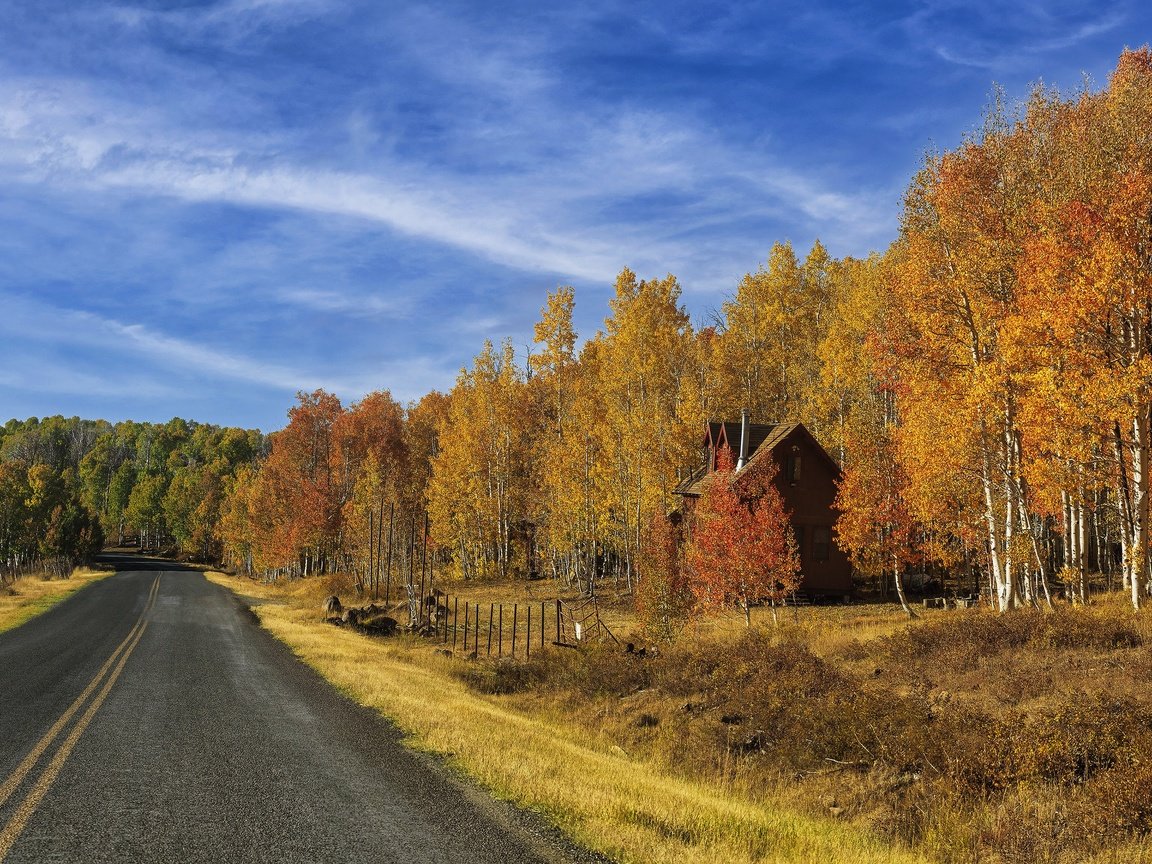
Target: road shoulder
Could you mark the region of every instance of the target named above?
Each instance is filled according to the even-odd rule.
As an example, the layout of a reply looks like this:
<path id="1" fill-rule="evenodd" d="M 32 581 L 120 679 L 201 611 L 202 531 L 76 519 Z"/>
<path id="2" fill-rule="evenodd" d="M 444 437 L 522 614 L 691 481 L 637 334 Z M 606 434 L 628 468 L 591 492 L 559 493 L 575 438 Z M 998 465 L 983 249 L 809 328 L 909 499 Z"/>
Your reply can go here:
<path id="1" fill-rule="evenodd" d="M 114 574 L 114 569 L 76 568 L 69 578 L 64 579 L 30 576 L 21 578 L 0 588 L 0 633 L 13 629 L 48 611 L 91 584 Z"/>

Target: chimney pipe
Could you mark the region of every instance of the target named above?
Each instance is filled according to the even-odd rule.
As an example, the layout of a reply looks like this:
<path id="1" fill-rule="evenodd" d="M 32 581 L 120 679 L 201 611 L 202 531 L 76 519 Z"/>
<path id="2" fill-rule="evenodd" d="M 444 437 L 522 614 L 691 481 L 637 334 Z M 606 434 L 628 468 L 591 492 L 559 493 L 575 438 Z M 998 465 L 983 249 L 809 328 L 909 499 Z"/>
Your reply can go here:
<path id="1" fill-rule="evenodd" d="M 736 468 L 736 470 L 742 469 L 747 461 L 750 433 L 750 414 L 749 409 L 743 408 L 741 414 L 741 431 L 739 457 Z"/>

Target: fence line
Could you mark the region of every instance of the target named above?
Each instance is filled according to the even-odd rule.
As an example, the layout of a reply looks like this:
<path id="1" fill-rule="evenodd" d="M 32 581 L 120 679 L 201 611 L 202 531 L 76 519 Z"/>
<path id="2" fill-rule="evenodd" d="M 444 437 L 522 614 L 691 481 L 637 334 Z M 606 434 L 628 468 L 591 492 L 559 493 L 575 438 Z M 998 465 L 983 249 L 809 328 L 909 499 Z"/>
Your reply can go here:
<path id="1" fill-rule="evenodd" d="M 454 655 L 460 649 L 473 658 L 481 656 L 530 660 L 533 650 L 543 650 L 549 642 L 560 647 L 574 647 L 585 639 L 611 633 L 600 621 L 597 610 L 586 603 L 567 603 L 561 600 L 506 604 L 491 602 L 485 622 L 481 604 L 435 589 L 415 602 L 413 627 L 449 647 Z"/>

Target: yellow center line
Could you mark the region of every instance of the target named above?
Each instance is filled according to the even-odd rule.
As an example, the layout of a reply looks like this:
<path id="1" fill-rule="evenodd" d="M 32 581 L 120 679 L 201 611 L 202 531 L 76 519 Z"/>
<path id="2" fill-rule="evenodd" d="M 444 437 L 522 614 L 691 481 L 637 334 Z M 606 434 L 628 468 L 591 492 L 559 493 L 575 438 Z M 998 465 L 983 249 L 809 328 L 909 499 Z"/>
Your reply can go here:
<path id="1" fill-rule="evenodd" d="M 134 627 L 106 661 L 85 689 L 45 734 L 0 788 L 0 807 L 6 802 L 73 716 L 98 686 L 114 663 L 115 668 L 96 697 L 75 725 L 16 812 L 0 832 L 0 862 L 4 859 L 56 777 L 81 736 L 102 704 L 121 673 L 129 657 L 139 642 L 147 626 L 145 619 L 155 601 L 160 581 L 158 575 L 151 587 L 146 605 Z"/>
<path id="2" fill-rule="evenodd" d="M 41 801 L 47 793 L 79 739 L 99 709 L 121 673 L 129 657 L 142 637 L 147 627 L 146 622 L 136 634 L 134 640 L 125 651 L 102 689 L 73 728 L 37 781 L 14 815 L 0 832 L 0 862 L 4 859 L 22 832 Z"/>
<path id="3" fill-rule="evenodd" d="M 98 686 L 108 670 L 112 667 L 120 653 L 135 635 L 153 601 L 159 580 L 158 576 L 152 586 L 146 606 L 133 628 L 103 665 L 84 690 L 52 726 L 0 787 L 0 806 L 4 805 L 18 786 L 73 716 Z"/>

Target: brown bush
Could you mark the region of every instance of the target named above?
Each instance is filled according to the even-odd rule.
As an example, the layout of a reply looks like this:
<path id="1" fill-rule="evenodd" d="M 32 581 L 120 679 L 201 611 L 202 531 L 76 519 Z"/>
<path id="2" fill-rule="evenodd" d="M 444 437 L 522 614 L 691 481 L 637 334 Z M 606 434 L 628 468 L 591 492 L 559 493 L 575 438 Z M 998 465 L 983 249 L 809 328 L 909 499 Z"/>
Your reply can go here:
<path id="1" fill-rule="evenodd" d="M 955 669 L 974 665 L 980 660 L 1028 647 L 1091 650 L 1113 650 L 1137 647 L 1143 644 L 1143 638 L 1130 615 L 1114 610 L 1098 611 L 1081 607 L 1058 607 L 1055 611 L 1019 610 L 1010 614 L 1000 614 L 978 609 L 963 611 L 911 626 L 880 640 L 881 651 L 891 660 L 916 664 L 928 660 L 936 664 L 945 661 Z"/>
<path id="2" fill-rule="evenodd" d="M 1029 640 L 1030 646 L 1062 649 L 1099 650 L 1105 651 L 1139 647 L 1145 643 L 1131 612 L 1112 609 L 1102 610 L 1080 607 L 1060 607 L 1054 612 L 1038 613 L 1040 620 Z"/>
<path id="3" fill-rule="evenodd" d="M 1098 842 L 1125 835 L 1146 835 L 1152 832 L 1152 762 L 1142 760 L 1134 764 L 1125 764 L 1103 772 L 1087 786 L 1078 820 L 1086 834 Z"/>
<path id="4" fill-rule="evenodd" d="M 530 661 L 514 661 L 510 659 L 482 662 L 458 668 L 457 673 L 468 685 L 481 692 L 496 694 L 522 693 L 542 689 L 550 691 L 569 691 L 585 698 L 626 695 L 648 686 L 648 659 L 627 654 L 612 643 L 591 646 L 579 651 L 555 649 L 534 655 Z"/>
<path id="5" fill-rule="evenodd" d="M 915 844 L 939 862 L 1078 862 L 1152 834 L 1152 702 L 1138 682 L 1152 674 L 1152 658 L 1146 655 L 1138 619 L 1124 610 L 1062 609 L 1053 613 L 1026 610 L 1008 615 L 961 611 L 911 625 L 894 635 L 850 644 L 828 657 L 818 656 L 804 640 L 754 629 L 728 642 L 683 642 L 639 658 L 611 645 L 544 653 L 527 663 L 470 664 L 462 674 L 471 685 L 490 693 L 538 693 L 639 757 L 653 759 L 681 775 L 739 782 L 745 790 L 781 784 L 812 790 L 814 813 L 826 813 L 830 789 L 838 817 L 853 819 L 896 841 Z M 1120 695 L 1098 694 L 1101 669 L 1116 679 Z M 948 691 L 932 680 L 947 679 Z"/>

